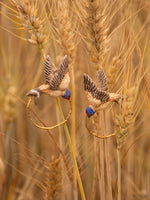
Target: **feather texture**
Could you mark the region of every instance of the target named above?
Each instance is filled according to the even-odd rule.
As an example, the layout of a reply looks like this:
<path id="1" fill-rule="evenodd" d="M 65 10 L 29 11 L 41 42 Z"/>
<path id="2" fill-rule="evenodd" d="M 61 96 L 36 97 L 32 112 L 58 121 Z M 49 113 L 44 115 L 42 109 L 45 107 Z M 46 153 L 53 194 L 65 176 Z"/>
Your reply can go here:
<path id="1" fill-rule="evenodd" d="M 105 102 L 109 101 L 110 98 L 108 93 L 105 91 L 100 90 L 102 89 L 97 88 L 95 84 L 91 78 L 86 74 L 84 74 L 84 90 L 91 94 L 93 98 L 94 98 L 101 101 L 101 103 L 107 103 Z"/>
<path id="2" fill-rule="evenodd" d="M 97 73 L 96 80 L 97 78 L 98 86 L 99 88 L 104 91 L 108 91 L 107 77 L 106 76 L 104 71 L 102 67 L 100 67 Z"/>
<path id="3" fill-rule="evenodd" d="M 47 56 L 44 63 L 44 67 L 45 77 L 46 83 L 50 83 L 51 78 L 54 72 L 54 65 L 51 60 L 49 55 L 47 55 Z"/>
<path id="4" fill-rule="evenodd" d="M 58 69 L 54 74 L 52 78 L 52 80 L 51 78 L 49 85 L 50 83 L 50 89 L 53 90 L 57 90 L 59 86 L 63 80 L 65 76 L 68 71 L 68 59 L 67 55 L 65 55 L 60 65 L 59 65 Z"/>

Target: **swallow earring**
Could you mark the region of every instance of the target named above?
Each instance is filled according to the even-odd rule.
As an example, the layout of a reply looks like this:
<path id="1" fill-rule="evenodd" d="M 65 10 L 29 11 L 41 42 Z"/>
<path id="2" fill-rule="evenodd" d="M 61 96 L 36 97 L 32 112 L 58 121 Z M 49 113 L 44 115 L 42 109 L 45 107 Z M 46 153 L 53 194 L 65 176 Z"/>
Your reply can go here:
<path id="1" fill-rule="evenodd" d="M 70 80 L 69 70 L 68 63 L 68 59 L 67 55 L 65 55 L 61 63 L 58 68 L 59 69 L 55 69 L 54 65 L 51 60 L 50 57 L 51 56 L 47 56 L 44 63 L 44 67 L 45 77 L 46 83 L 43 84 L 38 87 L 31 90 L 27 93 L 27 96 L 33 96 L 35 101 L 35 103 L 36 105 L 39 98 L 42 94 L 47 94 L 51 96 L 56 97 L 62 96 L 64 98 L 69 100 L 71 95 L 71 92 L 66 88 L 69 86 Z"/>
<path id="2" fill-rule="evenodd" d="M 69 70 L 68 63 L 68 59 L 67 55 L 65 55 L 61 63 L 58 68 L 58 69 L 55 68 L 50 58 L 50 56 L 47 56 L 44 63 L 44 67 L 45 77 L 46 83 L 45 83 L 41 85 L 37 88 L 35 88 L 29 91 L 27 94 L 30 98 L 27 104 L 27 112 L 28 116 L 34 125 L 39 128 L 47 130 L 50 130 L 59 126 L 65 123 L 69 118 L 71 114 L 72 110 L 71 105 L 71 99 L 70 101 L 71 92 L 66 88 L 69 86 L 70 80 Z M 35 104 L 37 104 L 38 100 L 42 94 L 47 94 L 54 97 L 58 97 L 61 96 L 65 99 L 69 100 L 70 106 L 70 110 L 68 114 L 68 115 L 64 121 L 54 126 L 49 127 L 45 127 L 39 126 L 31 117 L 30 110 L 30 106 L 33 96 Z"/>
<path id="3" fill-rule="evenodd" d="M 102 139 L 110 137 L 115 135 L 116 134 L 112 134 L 107 136 L 99 136 L 92 132 L 88 127 L 87 123 L 87 119 L 94 115 L 97 111 L 104 110 L 105 110 L 114 102 L 119 103 L 119 99 L 121 98 L 121 95 L 116 93 L 109 93 L 108 90 L 107 78 L 104 72 L 102 67 L 100 67 L 97 73 L 96 80 L 96 82 L 95 82 L 86 74 L 84 74 L 84 90 L 90 105 L 86 108 L 86 116 L 87 114 L 86 121 L 86 128 L 88 129 L 89 133 L 97 137 Z"/>

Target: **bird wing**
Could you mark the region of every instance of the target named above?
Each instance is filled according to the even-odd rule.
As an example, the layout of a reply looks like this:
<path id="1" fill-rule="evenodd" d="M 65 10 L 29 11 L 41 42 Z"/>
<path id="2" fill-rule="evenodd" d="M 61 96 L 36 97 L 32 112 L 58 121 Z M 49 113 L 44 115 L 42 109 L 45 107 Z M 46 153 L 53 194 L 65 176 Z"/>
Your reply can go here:
<path id="1" fill-rule="evenodd" d="M 109 91 L 108 90 L 107 78 L 104 71 L 102 67 L 100 67 L 97 73 L 96 79 L 98 84 L 98 86 L 101 90 L 105 91 Z"/>
<path id="2" fill-rule="evenodd" d="M 50 81 L 54 72 L 54 65 L 51 60 L 49 55 L 47 55 L 47 56 L 44 63 L 44 67 L 45 77 L 46 83 L 49 83 L 50 85 Z"/>
<path id="3" fill-rule="evenodd" d="M 96 87 L 96 86 L 92 79 L 86 74 L 84 74 L 84 90 L 91 94 L 93 98 L 94 98 L 101 101 L 101 103 L 104 103 L 108 101 L 109 99 L 109 94 L 107 92 L 100 89 Z"/>
<path id="4" fill-rule="evenodd" d="M 57 70 L 54 74 L 54 75 L 51 80 L 50 83 L 50 89 L 53 90 L 57 90 L 60 84 L 64 78 L 66 74 L 68 71 L 68 59 L 67 55 L 65 55 Z"/>

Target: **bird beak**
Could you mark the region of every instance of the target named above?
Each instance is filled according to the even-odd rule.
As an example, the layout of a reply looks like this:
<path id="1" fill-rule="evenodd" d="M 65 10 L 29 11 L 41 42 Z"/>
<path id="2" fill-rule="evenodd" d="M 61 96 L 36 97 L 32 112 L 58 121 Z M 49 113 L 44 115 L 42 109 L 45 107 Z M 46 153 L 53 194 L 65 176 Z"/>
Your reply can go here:
<path id="1" fill-rule="evenodd" d="M 34 96 L 34 101 L 35 105 L 37 105 L 38 99 L 37 95 L 35 98 Z"/>
<path id="2" fill-rule="evenodd" d="M 88 114 L 88 118 L 89 118 L 93 115 L 90 114 Z"/>
<path id="3" fill-rule="evenodd" d="M 37 102 L 40 97 L 41 93 L 41 91 L 40 90 L 35 88 L 35 89 L 30 90 L 27 94 L 27 96 L 34 96 L 34 101 L 37 106 Z"/>

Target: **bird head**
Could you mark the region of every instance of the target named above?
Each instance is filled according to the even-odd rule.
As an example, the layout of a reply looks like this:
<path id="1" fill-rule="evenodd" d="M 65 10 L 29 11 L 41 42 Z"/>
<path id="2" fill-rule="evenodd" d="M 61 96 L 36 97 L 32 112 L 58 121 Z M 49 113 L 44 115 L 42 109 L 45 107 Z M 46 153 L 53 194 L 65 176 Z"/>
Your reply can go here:
<path id="1" fill-rule="evenodd" d="M 37 102 L 41 95 L 42 91 L 37 88 L 30 90 L 27 94 L 27 96 L 34 96 L 34 101 L 37 106 Z"/>
<path id="2" fill-rule="evenodd" d="M 87 107 L 86 110 L 86 114 L 88 117 L 89 118 L 95 114 L 95 112 L 91 107 Z"/>
<path id="3" fill-rule="evenodd" d="M 71 94 L 71 93 L 67 88 L 65 92 L 66 93 L 62 96 L 64 99 L 68 99 L 69 101 Z"/>

